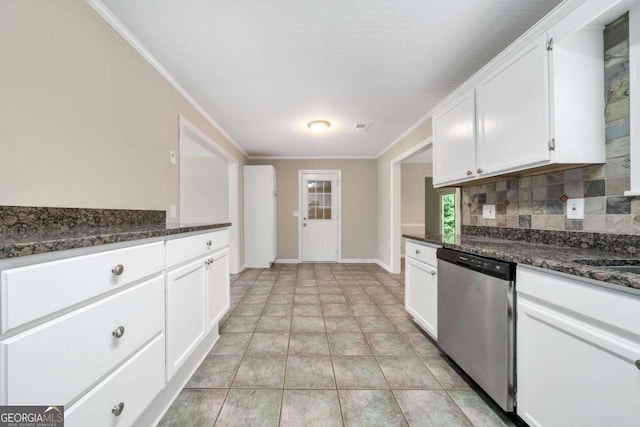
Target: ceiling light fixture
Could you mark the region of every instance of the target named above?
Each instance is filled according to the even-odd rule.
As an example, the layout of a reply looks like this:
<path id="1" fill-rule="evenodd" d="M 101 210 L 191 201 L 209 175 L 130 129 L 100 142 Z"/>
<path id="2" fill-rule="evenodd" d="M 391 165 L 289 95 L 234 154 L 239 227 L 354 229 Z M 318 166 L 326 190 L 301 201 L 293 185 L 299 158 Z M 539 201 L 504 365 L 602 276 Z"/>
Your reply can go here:
<path id="1" fill-rule="evenodd" d="M 324 133 L 331 125 L 328 121 L 322 120 L 315 120 L 308 123 L 307 126 L 311 131 L 313 133 L 317 135 Z"/>

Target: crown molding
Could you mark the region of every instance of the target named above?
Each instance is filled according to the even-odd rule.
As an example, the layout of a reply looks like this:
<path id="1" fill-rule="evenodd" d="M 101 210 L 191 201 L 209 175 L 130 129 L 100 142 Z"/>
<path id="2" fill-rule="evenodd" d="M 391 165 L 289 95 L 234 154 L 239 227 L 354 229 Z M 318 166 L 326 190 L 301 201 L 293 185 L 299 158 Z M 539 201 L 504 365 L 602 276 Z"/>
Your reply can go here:
<path id="1" fill-rule="evenodd" d="M 177 81 L 144 46 L 124 25 L 100 0 L 86 0 L 89 5 L 122 37 L 172 86 L 183 96 L 192 107 L 197 111 L 238 150 L 246 157 L 249 157 L 247 153 L 209 114 Z"/>

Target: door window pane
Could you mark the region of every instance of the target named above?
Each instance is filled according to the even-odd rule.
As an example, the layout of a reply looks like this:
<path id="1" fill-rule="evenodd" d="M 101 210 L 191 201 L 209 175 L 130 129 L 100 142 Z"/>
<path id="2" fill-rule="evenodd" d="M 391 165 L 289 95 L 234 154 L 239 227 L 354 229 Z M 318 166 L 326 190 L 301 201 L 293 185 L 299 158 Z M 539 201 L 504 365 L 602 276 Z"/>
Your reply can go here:
<path id="1" fill-rule="evenodd" d="M 332 217 L 332 199 L 331 201 L 332 184 L 331 180 L 315 180 L 307 182 L 307 205 L 308 209 L 307 216 L 308 219 L 325 220 L 330 220 Z"/>

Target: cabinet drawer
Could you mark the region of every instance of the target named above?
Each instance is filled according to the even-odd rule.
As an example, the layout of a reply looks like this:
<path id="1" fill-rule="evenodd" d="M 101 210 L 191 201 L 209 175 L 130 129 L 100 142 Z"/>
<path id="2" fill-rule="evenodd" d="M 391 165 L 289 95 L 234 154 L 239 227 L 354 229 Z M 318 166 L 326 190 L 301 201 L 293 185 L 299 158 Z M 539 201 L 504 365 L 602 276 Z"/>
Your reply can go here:
<path id="1" fill-rule="evenodd" d="M 164 386 L 164 335 L 160 335 L 88 393 L 80 400 L 65 412 L 65 425 L 70 426 L 130 426 Z M 120 403 L 124 403 L 122 412 L 117 417 L 113 412 L 113 408 Z"/>
<path id="2" fill-rule="evenodd" d="M 543 302 L 545 306 L 561 307 L 563 313 L 570 315 L 577 315 L 584 321 L 602 328 L 613 327 L 619 331 L 625 331 L 635 335 L 634 340 L 640 339 L 640 296 L 630 294 L 583 281 L 576 277 L 567 277 L 530 267 L 518 265 L 516 290 L 520 296 L 530 296 Z"/>
<path id="3" fill-rule="evenodd" d="M 164 326 L 164 289 L 163 276 L 159 275 L 153 279 L 22 333 L 0 343 L 0 367 L 6 383 L 0 391 L 0 404 L 19 405 L 42 405 L 56 402 L 60 405 L 66 405 L 94 383 L 162 331 Z M 124 333 L 119 339 L 112 335 L 119 326 L 124 327 Z"/>
<path id="4" fill-rule="evenodd" d="M 0 277 L 0 321 L 2 334 L 11 329 L 112 290 L 144 278 L 162 270 L 164 266 L 164 242 L 153 243 L 105 252 L 22 267 L 3 271 Z M 111 272 L 117 265 L 122 265 L 123 271 L 119 276 Z"/>
<path id="5" fill-rule="evenodd" d="M 416 243 L 412 241 L 407 240 L 406 243 L 405 252 L 406 256 L 423 262 L 435 267 L 437 264 L 436 252 L 437 248 L 434 247 Z"/>
<path id="6" fill-rule="evenodd" d="M 194 236 L 167 241 L 166 252 L 167 267 L 172 267 L 192 259 L 212 253 L 229 245 L 229 232 L 227 229 L 218 231 L 196 235 Z"/>

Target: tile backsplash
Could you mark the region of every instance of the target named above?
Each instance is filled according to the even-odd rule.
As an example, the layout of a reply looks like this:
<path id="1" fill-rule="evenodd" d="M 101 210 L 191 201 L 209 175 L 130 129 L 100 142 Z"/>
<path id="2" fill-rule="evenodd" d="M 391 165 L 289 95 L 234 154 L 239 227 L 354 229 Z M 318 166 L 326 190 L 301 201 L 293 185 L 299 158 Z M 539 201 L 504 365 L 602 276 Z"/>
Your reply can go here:
<path id="1" fill-rule="evenodd" d="M 462 188 L 462 225 L 532 229 L 584 231 L 623 234 L 640 234 L 640 198 L 626 197 L 624 191 L 630 189 L 629 124 L 629 62 L 628 13 L 607 26 L 604 33 L 605 52 L 606 142 L 606 164 L 596 165 L 526 177 L 509 179 L 492 183 Z M 585 220 L 566 220 L 566 200 L 570 198 L 585 198 Z M 484 204 L 496 204 L 496 219 L 487 220 L 481 217 Z"/>

